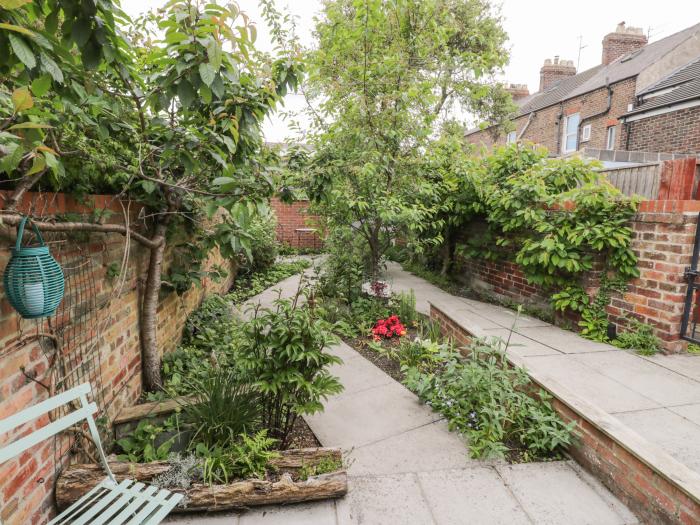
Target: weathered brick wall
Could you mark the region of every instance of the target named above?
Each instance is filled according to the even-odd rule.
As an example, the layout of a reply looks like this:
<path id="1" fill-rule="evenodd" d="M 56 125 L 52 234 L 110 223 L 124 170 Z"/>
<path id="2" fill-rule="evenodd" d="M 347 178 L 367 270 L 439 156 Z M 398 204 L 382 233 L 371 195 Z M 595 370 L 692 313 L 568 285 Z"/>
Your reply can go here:
<path id="1" fill-rule="evenodd" d="M 686 153 L 700 153 L 700 106 L 696 106 L 630 122 L 622 126 L 620 143 L 629 150 L 656 151 Z"/>
<path id="2" fill-rule="evenodd" d="M 277 217 L 277 240 L 282 243 L 295 248 L 310 249 L 316 250 L 322 248 L 322 241 L 319 231 L 319 217 L 308 212 L 310 202 L 306 200 L 297 201 L 291 204 L 282 203 L 279 199 L 272 199 L 271 205 Z M 310 229 L 317 231 L 304 231 Z"/>
<path id="3" fill-rule="evenodd" d="M 561 143 L 560 115 L 568 115 L 579 112 L 581 116 L 581 124 L 579 128 L 579 149 L 585 147 L 606 149 L 607 129 L 611 126 L 616 126 L 616 149 L 622 149 L 625 143 L 620 140 L 621 133 L 620 126 L 617 119 L 627 111 L 627 105 L 635 101 L 635 77 L 611 85 L 612 93 L 610 110 L 606 112 L 608 101 L 608 89 L 601 88 L 552 106 L 536 111 L 533 116 L 527 115 L 518 117 L 514 122 L 518 137 L 527 124 L 523 139 L 546 147 L 553 156 L 559 154 Z M 506 136 L 502 135 L 495 140 L 487 129 L 466 136 L 467 141 L 476 145 L 489 147 L 505 144 Z M 591 133 L 590 140 L 581 142 L 582 127 L 591 124 Z"/>
<path id="4" fill-rule="evenodd" d="M 57 242 L 51 246 L 59 261 L 68 261 L 80 254 L 89 254 L 92 291 L 83 281 L 79 295 L 75 289 L 66 289 L 66 297 L 72 297 L 76 307 L 70 310 L 70 317 L 81 312 L 89 317 L 87 336 L 95 346 L 100 359 L 101 392 L 96 392 L 106 411 L 100 414 L 111 420 L 122 407 L 133 404 L 141 395 L 139 313 L 140 298 L 150 251 L 133 241 L 124 286 L 115 292 L 116 280 L 108 276 L 110 265 L 121 263 L 125 238 L 118 234 L 73 235 L 55 234 L 45 236 Z M 34 333 L 47 328 L 31 320 L 22 320 L 13 310 L 2 291 L 0 295 L 0 420 L 48 397 L 43 387 L 25 377 L 24 372 L 46 383 L 47 358 Z M 53 510 L 53 493 L 55 461 L 54 440 L 50 439 L 0 466 L 0 520 L 9 525 L 45 523 Z M 217 283 L 205 280 L 202 287 L 193 287 L 183 295 L 164 293 L 159 304 L 157 330 L 161 351 L 171 351 L 179 340 L 185 318 L 201 301 L 206 294 L 228 289 L 235 274 L 235 267 L 222 259 L 218 253 L 212 253 L 206 265 L 218 264 L 230 271 L 228 277 Z M 34 202 L 33 208 L 47 213 L 62 212 L 83 212 L 104 205 L 110 198 L 96 198 L 87 207 L 61 195 L 54 197 L 47 206 L 37 207 L 36 195 L 29 194 L 24 203 Z M 4 268 L 9 258 L 10 239 L 4 235 L 5 242 L 0 249 L 0 267 Z M 78 349 L 72 347 L 74 335 L 68 329 L 64 351 L 73 358 Z M 21 429 L 16 435 L 24 434 L 46 423 L 46 419 Z M 115 223 L 122 219 L 121 209 L 117 204 L 113 208 Z M 65 439 L 56 442 L 59 449 L 65 450 L 69 443 Z M 10 436 L 2 435 L 0 439 L 0 447 L 10 440 Z"/>
<path id="5" fill-rule="evenodd" d="M 700 201 L 666 201 L 644 201 L 632 223 L 633 234 L 631 247 L 638 258 L 640 277 L 631 281 L 626 294 L 613 294 L 608 311 L 610 320 L 619 331 L 624 331 L 632 317 L 653 326 L 658 337 L 662 339 L 664 350 L 670 352 L 684 351 L 687 343 L 680 338 L 680 332 L 687 284 L 684 278 L 685 269 L 690 265 L 697 223 L 697 216 L 700 211 Z M 478 259 L 459 259 L 455 275 L 480 293 L 551 311 L 549 298 L 552 294 L 528 282 L 518 265 L 508 260 L 490 261 Z M 591 296 L 597 292 L 599 281 L 597 272 L 589 272 L 581 283 Z M 570 326 L 574 316 L 556 318 Z M 700 308 L 698 308 L 698 319 L 700 322 Z"/>

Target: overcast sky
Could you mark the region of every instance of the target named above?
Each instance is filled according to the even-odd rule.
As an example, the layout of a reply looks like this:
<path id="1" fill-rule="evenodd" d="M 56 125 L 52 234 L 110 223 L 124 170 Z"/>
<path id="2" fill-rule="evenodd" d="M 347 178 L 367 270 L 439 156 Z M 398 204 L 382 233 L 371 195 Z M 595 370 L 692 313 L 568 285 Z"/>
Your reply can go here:
<path id="1" fill-rule="evenodd" d="M 504 19 L 504 26 L 509 36 L 510 62 L 502 79 L 509 82 L 527 84 L 531 92 L 537 91 L 539 83 L 539 70 L 545 58 L 559 57 L 579 62 L 579 42 L 582 42 L 579 71 L 583 71 L 600 63 L 602 38 L 608 33 L 613 31 L 619 22 L 625 21 L 628 26 L 641 27 L 654 41 L 700 22 L 700 0 L 667 0 L 660 2 L 633 0 L 588 0 L 584 3 L 571 3 L 558 0 L 501 0 L 501 13 Z M 279 9 L 285 9 L 297 18 L 298 33 L 303 46 L 313 46 L 313 17 L 320 10 L 321 0 L 276 0 Z M 257 0 L 239 0 L 238 5 L 254 20 L 260 20 L 258 43 L 262 49 L 269 49 L 269 38 L 261 19 Z M 293 134 L 280 117 L 273 117 L 265 124 L 265 135 L 268 141 L 281 141 Z M 121 5 L 129 15 L 137 15 L 146 10 L 164 5 L 165 0 L 122 0 Z M 304 106 L 301 97 L 291 94 L 285 100 L 286 109 L 299 110 Z"/>

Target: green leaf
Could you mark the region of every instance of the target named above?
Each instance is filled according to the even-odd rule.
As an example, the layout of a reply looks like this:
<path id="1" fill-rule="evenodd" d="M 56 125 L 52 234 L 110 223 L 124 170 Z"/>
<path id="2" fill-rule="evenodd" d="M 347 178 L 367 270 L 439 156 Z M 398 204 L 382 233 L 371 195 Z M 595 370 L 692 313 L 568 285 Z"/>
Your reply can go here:
<path id="1" fill-rule="evenodd" d="M 40 54 L 40 58 L 42 69 L 50 75 L 53 79 L 55 81 L 59 83 L 63 83 L 64 79 L 63 74 L 60 68 L 52 58 L 42 52 Z"/>
<path id="2" fill-rule="evenodd" d="M 0 0 L 0 7 L 6 9 L 10 10 L 18 8 L 28 3 L 31 3 L 32 0 Z"/>
<path id="3" fill-rule="evenodd" d="M 41 77 L 37 78 L 32 82 L 31 86 L 31 90 L 34 95 L 40 97 L 44 95 L 49 90 L 51 86 L 52 78 L 48 75 L 42 75 Z"/>
<path id="4" fill-rule="evenodd" d="M 29 69 L 33 69 L 36 65 L 36 59 L 31 49 L 22 38 L 10 32 L 8 36 L 11 46 L 18 59 Z"/>
<path id="5" fill-rule="evenodd" d="M 177 89 L 177 93 L 181 103 L 184 108 L 188 108 L 192 103 L 196 96 L 194 89 L 190 83 L 190 82 L 183 78 L 178 85 Z"/>
<path id="6" fill-rule="evenodd" d="M 53 127 L 47 124 L 32 122 L 22 122 L 24 123 L 19 123 L 12 126 L 8 128 L 8 130 L 23 129 L 49 129 Z"/>
<path id="7" fill-rule="evenodd" d="M 14 31 L 31 37 L 35 37 L 35 33 L 23 27 L 12 24 L 4 23 L 0 23 L 0 29 L 6 29 L 4 30 Z"/>
<path id="8" fill-rule="evenodd" d="M 207 54 L 209 62 L 214 69 L 217 70 L 221 67 L 222 57 L 222 51 L 220 47 L 217 42 L 212 38 L 207 47 Z"/>
<path id="9" fill-rule="evenodd" d="M 93 31 L 90 20 L 82 19 L 82 18 L 73 23 L 71 35 L 74 41 L 78 47 L 82 49 L 88 41 L 92 35 Z"/>
<path id="10" fill-rule="evenodd" d="M 211 86 L 212 83 L 216 75 L 216 72 L 212 65 L 208 63 L 201 63 L 199 66 L 199 74 L 202 81 L 206 86 Z"/>
<path id="11" fill-rule="evenodd" d="M 33 162 L 32 167 L 28 170 L 26 174 L 27 176 L 32 175 L 38 173 L 46 168 L 46 158 L 43 156 L 35 156 Z"/>
<path id="12" fill-rule="evenodd" d="M 205 85 L 201 85 L 199 89 L 200 95 L 201 96 L 203 101 L 207 104 L 211 103 L 212 99 L 212 92 L 210 88 Z"/>
<path id="13" fill-rule="evenodd" d="M 101 58 L 101 47 L 92 37 L 86 44 L 82 50 L 82 59 L 84 66 L 88 69 L 96 69 L 100 62 Z"/>
<path id="14" fill-rule="evenodd" d="M 19 112 L 33 107 L 33 100 L 30 93 L 29 88 L 25 87 L 20 87 L 15 90 L 12 95 L 12 100 L 15 112 Z"/>

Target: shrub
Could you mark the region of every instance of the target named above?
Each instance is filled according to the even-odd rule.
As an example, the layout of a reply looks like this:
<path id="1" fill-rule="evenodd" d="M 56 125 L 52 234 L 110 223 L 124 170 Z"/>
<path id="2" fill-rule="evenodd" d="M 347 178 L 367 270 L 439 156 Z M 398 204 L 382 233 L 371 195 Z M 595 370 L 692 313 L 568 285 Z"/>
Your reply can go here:
<path id="1" fill-rule="evenodd" d="M 273 211 L 266 212 L 268 213 L 255 215 L 251 220 L 246 230 L 250 245 L 250 251 L 249 258 L 243 268 L 243 271 L 259 272 L 270 268 L 274 263 L 279 251 L 279 247 L 276 238 L 276 231 L 277 221 Z"/>
<path id="2" fill-rule="evenodd" d="M 618 334 L 613 343 L 617 347 L 625 349 L 633 349 L 642 355 L 653 355 L 659 352 L 661 348 L 662 342 L 654 333 L 652 326 L 641 322 L 630 317 L 628 331 Z"/>
<path id="3" fill-rule="evenodd" d="M 397 315 L 392 315 L 385 319 L 379 319 L 376 323 L 372 331 L 374 341 L 378 341 L 383 338 L 390 339 L 395 336 L 398 338 L 403 336 L 407 333 L 405 327 Z"/>
<path id="4" fill-rule="evenodd" d="M 534 398 L 527 394 L 534 386 L 524 369 L 509 366 L 502 350 L 483 341 L 476 341 L 471 344 L 469 357 L 465 359 L 449 347 L 442 347 L 438 355 L 431 353 L 430 364 L 440 363 L 437 371 L 432 371 L 434 366 L 426 367 L 419 364 L 405 367 L 406 383 L 424 402 L 445 416 L 451 429 L 459 431 L 468 438 L 471 455 L 476 458 L 503 458 L 519 450 L 521 460 L 529 461 L 558 455 L 562 448 L 571 444 L 574 423 L 566 425 L 556 413 L 549 401 L 551 396 L 541 389 Z"/>
<path id="5" fill-rule="evenodd" d="M 407 292 L 401 292 L 393 296 L 391 300 L 390 305 L 393 311 L 403 322 L 406 326 L 413 326 L 417 323 L 416 300 L 415 293 L 412 289 Z"/>
<path id="6" fill-rule="evenodd" d="M 320 280 L 320 291 L 325 297 L 341 298 L 349 304 L 353 302 L 362 295 L 362 288 L 365 272 L 365 264 L 360 246 L 357 239 L 350 229 L 335 228 L 326 241 L 326 247 L 329 253 L 324 265 L 324 272 Z"/>
<path id="7" fill-rule="evenodd" d="M 279 440 L 282 448 L 286 447 L 289 435 L 298 415 L 314 413 L 323 409 L 322 400 L 328 396 L 342 391 L 342 385 L 328 370 L 330 365 L 342 362 L 339 358 L 328 353 L 323 350 L 336 341 L 327 324 L 320 320 L 314 307 L 302 303 L 301 290 L 293 299 L 278 299 L 272 309 L 256 309 L 253 318 L 242 326 L 244 335 L 240 351 L 240 361 L 248 377 L 257 389 L 261 397 L 263 427 L 269 429 L 270 436 Z"/>
<path id="8" fill-rule="evenodd" d="M 242 382 L 239 373 L 234 369 L 218 367 L 209 371 L 204 378 L 186 381 L 187 392 L 196 398 L 196 403 L 183 403 L 183 410 L 187 423 L 193 427 L 192 441 L 210 447 L 224 444 L 235 439 L 240 435 L 259 428 L 261 415 L 259 394 L 254 388 Z"/>
<path id="9" fill-rule="evenodd" d="M 166 440 L 158 446 L 157 440 L 160 436 L 167 431 L 172 430 L 176 425 L 175 419 L 170 419 L 162 425 L 158 425 L 147 419 L 142 419 L 129 436 L 120 439 L 116 442 L 123 452 L 116 457 L 121 461 L 125 461 L 143 463 L 167 459 L 174 441 L 174 437 Z"/>

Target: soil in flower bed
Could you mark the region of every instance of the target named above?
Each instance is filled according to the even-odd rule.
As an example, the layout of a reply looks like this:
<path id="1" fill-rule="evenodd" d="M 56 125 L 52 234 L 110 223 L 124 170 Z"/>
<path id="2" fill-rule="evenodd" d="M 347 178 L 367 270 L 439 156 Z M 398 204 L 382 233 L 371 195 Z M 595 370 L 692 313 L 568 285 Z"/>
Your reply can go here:
<path id="1" fill-rule="evenodd" d="M 306 422 L 302 417 L 297 417 L 291 433 L 289 449 L 322 447 L 322 445 Z"/>
<path id="2" fill-rule="evenodd" d="M 361 336 L 351 339 L 346 339 L 345 342 L 352 348 L 399 383 L 403 381 L 404 375 L 401 370 L 399 361 L 385 354 L 380 353 L 369 346 L 373 339 L 369 336 Z M 387 349 L 399 346 L 402 339 L 412 340 L 417 337 L 419 331 L 415 328 L 408 328 L 405 336 L 388 339 L 384 339 L 380 341 L 381 346 Z"/>

